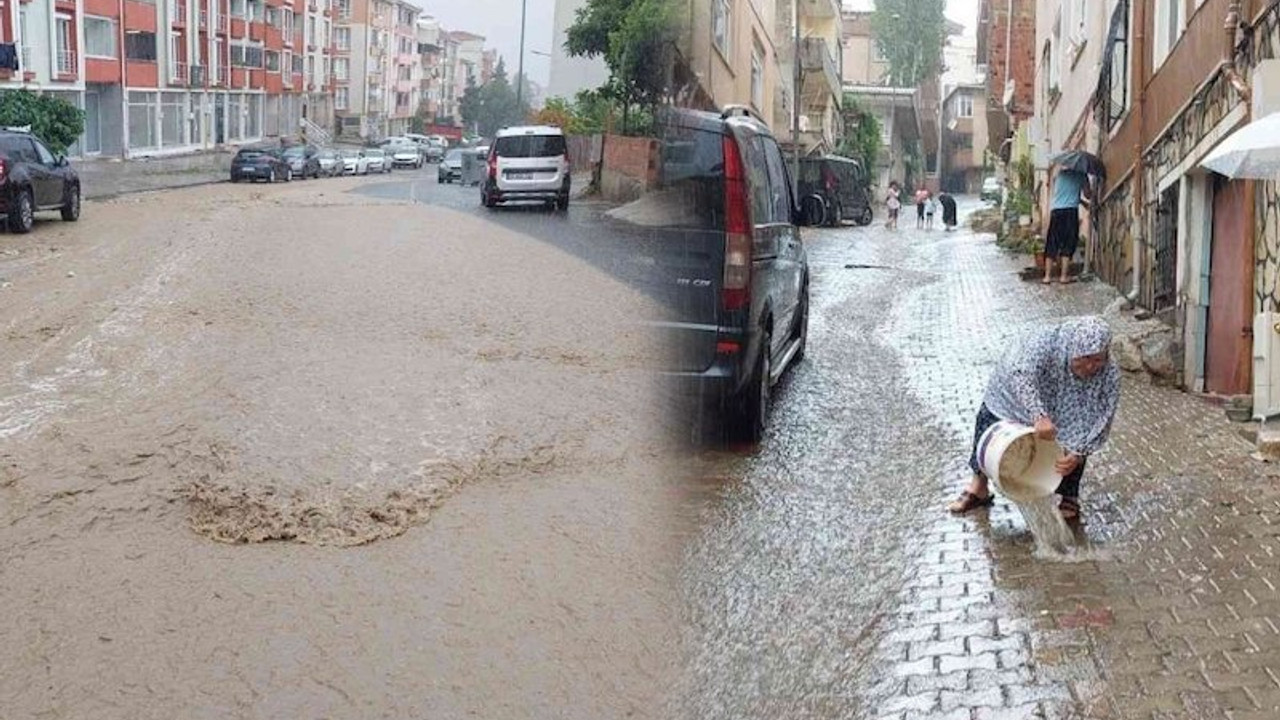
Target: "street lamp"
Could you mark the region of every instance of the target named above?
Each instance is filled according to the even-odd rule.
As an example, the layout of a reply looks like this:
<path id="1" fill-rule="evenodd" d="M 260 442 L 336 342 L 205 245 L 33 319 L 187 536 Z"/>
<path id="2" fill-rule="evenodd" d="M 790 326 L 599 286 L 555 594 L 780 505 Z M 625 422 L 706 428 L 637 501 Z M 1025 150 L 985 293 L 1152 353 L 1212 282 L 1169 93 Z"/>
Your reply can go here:
<path id="1" fill-rule="evenodd" d="M 522 0 L 521 29 L 520 34 L 518 70 L 517 99 L 516 108 L 522 107 L 522 99 L 524 80 L 523 66 L 526 23 L 527 0 Z"/>

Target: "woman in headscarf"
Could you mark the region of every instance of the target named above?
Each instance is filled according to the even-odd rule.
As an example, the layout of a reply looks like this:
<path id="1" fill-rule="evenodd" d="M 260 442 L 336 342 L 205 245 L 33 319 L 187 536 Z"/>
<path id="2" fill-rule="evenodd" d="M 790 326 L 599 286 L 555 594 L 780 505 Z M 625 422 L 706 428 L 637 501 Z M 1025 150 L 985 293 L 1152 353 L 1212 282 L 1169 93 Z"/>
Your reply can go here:
<path id="1" fill-rule="evenodd" d="M 954 514 L 992 505 L 994 501 L 977 457 L 977 447 L 984 432 L 997 421 L 1006 420 L 1033 427 L 1038 438 L 1057 441 L 1064 453 L 1055 466 L 1062 479 L 1057 491 L 1061 498 L 1058 508 L 1065 519 L 1074 520 L 1079 516 L 1079 487 L 1087 458 L 1105 443 L 1119 403 L 1119 371 L 1109 354 L 1111 330 L 1103 319 L 1091 315 L 1034 333 L 1004 357 L 990 379 L 977 419 L 973 453 L 969 463 L 974 475 L 967 489 L 948 507 Z"/>
<path id="2" fill-rule="evenodd" d="M 949 193 L 943 193 L 938 197 L 943 210 L 942 217 L 945 229 L 949 231 L 957 225 L 957 209 L 955 200 Z"/>

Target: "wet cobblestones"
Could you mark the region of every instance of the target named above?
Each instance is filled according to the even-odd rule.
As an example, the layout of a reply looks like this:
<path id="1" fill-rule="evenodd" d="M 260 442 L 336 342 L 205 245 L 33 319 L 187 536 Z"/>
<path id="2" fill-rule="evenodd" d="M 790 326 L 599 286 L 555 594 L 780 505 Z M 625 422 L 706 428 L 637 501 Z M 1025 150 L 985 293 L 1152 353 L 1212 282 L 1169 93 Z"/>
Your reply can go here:
<path id="1" fill-rule="evenodd" d="M 717 473 L 742 479 L 722 492 L 704 537 L 690 554 L 688 574 L 709 582 L 691 590 L 694 656 L 706 664 L 694 676 L 705 684 L 683 696 L 706 717 L 761 717 L 908 718 L 1280 718 L 1280 497 L 1274 467 L 1257 463 L 1220 409 L 1189 395 L 1127 377 L 1112 441 L 1091 462 L 1083 487 L 1085 554 L 1073 563 L 1037 560 L 1021 517 L 1007 502 L 965 518 L 948 517 L 942 507 L 965 483 L 972 422 L 992 364 L 1015 335 L 1050 320 L 1102 310 L 1115 294 L 1098 283 L 1047 287 L 1018 281 L 1020 263 L 1003 255 L 986 239 L 968 234 L 870 229 L 827 232 L 809 243 L 814 261 L 814 333 L 809 358 L 781 393 L 771 436 L 757 456 L 708 458 Z M 776 615 L 714 582 L 727 575 L 785 600 Z M 729 619 L 709 611 L 709 600 L 739 611 Z M 845 269 L 852 263 L 884 265 L 887 269 Z M 752 540 L 770 537 L 768 551 Z M 732 653 L 710 649 L 726 642 Z"/>

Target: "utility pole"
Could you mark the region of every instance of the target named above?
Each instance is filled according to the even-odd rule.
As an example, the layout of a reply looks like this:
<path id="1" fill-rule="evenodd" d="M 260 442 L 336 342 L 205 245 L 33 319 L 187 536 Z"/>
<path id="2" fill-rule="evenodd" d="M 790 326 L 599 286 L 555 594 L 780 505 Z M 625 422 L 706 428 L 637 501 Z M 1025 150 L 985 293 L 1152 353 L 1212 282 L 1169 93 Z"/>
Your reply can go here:
<path id="1" fill-rule="evenodd" d="M 526 16 L 527 6 L 527 0 L 522 0 L 522 7 L 519 52 L 516 97 L 517 101 L 517 111 L 522 111 L 522 103 L 523 87 L 525 83 L 523 70 Z"/>
<path id="2" fill-rule="evenodd" d="M 793 103 L 792 131 L 793 147 L 792 169 L 793 195 L 797 203 L 802 203 L 799 194 L 800 157 L 800 96 L 802 79 L 801 56 L 800 44 L 801 40 L 799 5 L 800 0 L 793 0 L 793 87 L 792 99 Z"/>

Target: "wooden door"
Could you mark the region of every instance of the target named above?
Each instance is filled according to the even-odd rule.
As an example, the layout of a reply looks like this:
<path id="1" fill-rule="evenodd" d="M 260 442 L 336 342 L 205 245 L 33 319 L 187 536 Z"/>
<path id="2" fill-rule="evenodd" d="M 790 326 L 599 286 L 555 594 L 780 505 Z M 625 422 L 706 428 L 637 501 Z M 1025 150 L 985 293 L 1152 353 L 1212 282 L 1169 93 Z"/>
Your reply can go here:
<path id="1" fill-rule="evenodd" d="M 1205 364 L 1205 388 L 1208 392 L 1226 395 L 1240 395 L 1251 393 L 1253 251 L 1249 235 L 1251 206 L 1247 183 L 1215 176 L 1208 305 L 1207 336 Z"/>

